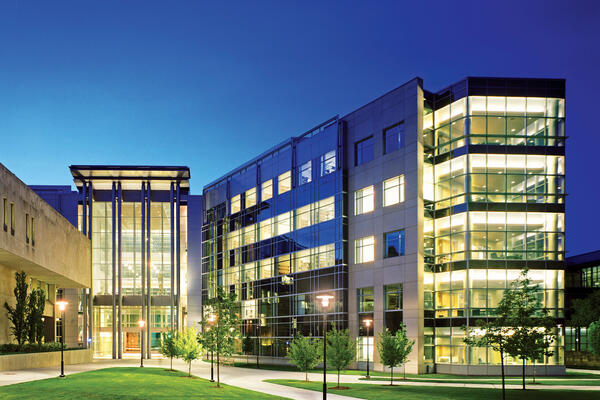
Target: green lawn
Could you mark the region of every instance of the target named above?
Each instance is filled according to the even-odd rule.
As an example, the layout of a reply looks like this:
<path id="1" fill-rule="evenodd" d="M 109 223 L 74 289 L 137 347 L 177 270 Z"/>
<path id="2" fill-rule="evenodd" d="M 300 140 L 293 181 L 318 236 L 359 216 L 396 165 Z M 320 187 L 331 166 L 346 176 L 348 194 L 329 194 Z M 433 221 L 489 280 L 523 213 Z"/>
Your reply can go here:
<path id="1" fill-rule="evenodd" d="M 396 386 L 368 384 L 342 384 L 350 389 L 346 390 L 337 390 L 331 389 L 336 383 L 332 383 L 328 392 L 348 396 L 372 400 L 475 400 L 486 399 L 491 400 L 500 399 L 500 389 L 461 388 L 428 386 Z M 583 400 L 600 398 L 600 392 L 596 391 L 553 390 L 546 389 L 544 390 L 507 390 L 506 400 L 539 400 Z M 314 381 L 307 383 L 296 380 L 268 380 L 267 382 L 318 391 L 322 390 L 322 382 Z"/>
<path id="2" fill-rule="evenodd" d="M 438 374 L 406 374 L 407 380 L 435 382 L 448 382 L 475 383 L 501 383 L 501 376 L 484 376 L 462 375 Z M 593 374 L 581 372 L 568 372 L 563 376 L 557 376 L 553 377 L 545 376 L 540 376 L 536 377 L 536 383 L 550 384 L 555 385 L 569 384 L 576 380 L 578 385 L 600 386 L 600 374 Z M 260 365 L 260 369 L 267 370 L 300 372 L 294 365 L 278 365 L 267 364 Z M 390 375 L 389 372 L 369 371 L 373 380 L 389 380 Z M 342 370 L 340 374 L 347 375 L 357 375 L 364 376 L 367 372 L 363 370 Z M 251 361 L 249 364 L 242 362 L 235 362 L 234 367 L 256 369 L 256 363 Z M 521 376 L 511 376 L 506 378 L 508 383 L 521 384 Z M 394 369 L 394 380 L 401 380 L 403 376 L 401 367 L 399 370 Z M 322 369 L 313 369 L 308 372 L 318 373 L 322 373 Z M 531 383 L 532 377 L 527 375 L 526 380 L 527 384 Z M 337 373 L 336 369 L 328 369 L 328 373 Z"/>
<path id="3" fill-rule="evenodd" d="M 214 399 L 242 399 L 246 400 L 263 399 L 282 399 L 282 398 L 222 384 L 222 388 L 215 388 L 216 384 L 200 378 L 187 378 L 186 373 L 166 371 L 162 368 L 124 368 L 111 368 L 68 375 L 65 379 L 55 378 L 0 387 L 0 399 L 6 400 L 19 399 L 41 399 L 46 400 L 83 399 L 117 399 L 121 400 L 130 399 L 184 399 L 191 398 Z"/>

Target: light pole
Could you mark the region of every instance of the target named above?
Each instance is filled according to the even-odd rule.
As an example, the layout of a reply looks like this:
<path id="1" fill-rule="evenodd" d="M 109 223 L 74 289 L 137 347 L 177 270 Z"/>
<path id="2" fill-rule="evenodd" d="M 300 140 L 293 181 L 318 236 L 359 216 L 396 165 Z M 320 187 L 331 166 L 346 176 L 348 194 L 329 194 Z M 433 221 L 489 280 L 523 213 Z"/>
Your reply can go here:
<path id="1" fill-rule="evenodd" d="M 56 303 L 58 306 L 62 314 L 61 317 L 61 372 L 59 376 L 60 378 L 64 378 L 65 377 L 64 370 L 64 347 L 65 325 L 65 310 L 68 303 L 65 301 L 57 301 Z"/>
<path id="2" fill-rule="evenodd" d="M 315 297 L 320 300 L 323 311 L 323 400 L 327 398 L 326 370 L 326 350 L 327 344 L 326 333 L 327 325 L 326 327 L 327 319 L 327 308 L 329 307 L 330 301 L 334 297 L 331 295 L 319 295 Z"/>
<path id="3" fill-rule="evenodd" d="M 210 382 L 214 382 L 214 369 L 213 365 L 214 359 L 212 345 L 211 346 L 211 375 Z M 215 321 L 216 317 L 214 314 L 210 314 L 208 317 L 208 322 L 212 324 Z M 210 330 L 210 326 L 209 328 L 206 330 Z"/>
<path id="4" fill-rule="evenodd" d="M 369 370 L 369 354 L 370 346 L 369 339 L 370 335 L 369 334 L 370 329 L 369 329 L 372 323 L 372 320 L 368 319 L 366 319 L 362 322 L 365 324 L 367 331 L 366 339 L 367 343 L 367 360 L 366 379 L 370 379 Z"/>
<path id="5" fill-rule="evenodd" d="M 144 348 L 143 350 L 144 340 L 144 333 L 145 321 L 141 319 L 141 320 L 137 321 L 140 329 L 140 367 L 142 368 L 144 367 L 143 362 L 143 358 L 144 352 L 143 354 Z"/>

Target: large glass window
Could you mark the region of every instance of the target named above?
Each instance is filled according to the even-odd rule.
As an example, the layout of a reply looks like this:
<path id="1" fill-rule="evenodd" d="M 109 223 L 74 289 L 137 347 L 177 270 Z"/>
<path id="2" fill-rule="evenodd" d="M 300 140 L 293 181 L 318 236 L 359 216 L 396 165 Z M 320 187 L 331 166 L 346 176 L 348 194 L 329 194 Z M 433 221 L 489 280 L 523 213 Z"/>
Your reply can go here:
<path id="1" fill-rule="evenodd" d="M 403 298 L 402 296 L 403 288 L 402 284 L 396 284 L 392 285 L 384 285 L 385 303 L 385 310 L 388 311 L 402 310 L 403 306 L 402 304 Z"/>
<path id="2" fill-rule="evenodd" d="M 362 288 L 358 289 L 358 306 L 359 312 L 373 312 L 374 308 L 374 291 L 373 287 L 368 287 L 366 288 Z"/>
<path id="3" fill-rule="evenodd" d="M 404 201 L 404 175 L 400 175 L 386 180 L 383 183 L 383 203 L 384 207 L 393 205 Z"/>
<path id="4" fill-rule="evenodd" d="M 402 122 L 384 130 L 384 154 L 388 154 L 402 147 L 404 143 L 404 123 Z"/>
<path id="5" fill-rule="evenodd" d="M 261 190 L 261 201 L 265 201 L 271 199 L 273 196 L 273 181 L 274 180 L 270 179 L 262 183 Z"/>
<path id="6" fill-rule="evenodd" d="M 390 232 L 384 234 L 384 257 L 389 258 L 404 255 L 404 230 L 400 230 L 398 231 Z"/>
<path id="7" fill-rule="evenodd" d="M 312 182 L 312 163 L 310 160 L 300 166 L 298 172 L 298 185 L 301 185 Z"/>
<path id="8" fill-rule="evenodd" d="M 373 135 L 369 137 L 355 143 L 355 166 L 363 164 L 373 160 L 374 156 L 374 142 Z"/>
<path id="9" fill-rule="evenodd" d="M 368 236 L 355 240 L 355 263 L 363 263 L 370 262 L 374 261 L 375 257 L 375 240 L 374 236 Z"/>
<path id="10" fill-rule="evenodd" d="M 355 210 L 354 214 L 357 215 L 372 212 L 374 209 L 374 186 L 369 186 L 355 191 Z"/>
<path id="11" fill-rule="evenodd" d="M 233 214 L 241 211 L 241 194 L 240 196 L 239 194 L 232 197 L 230 203 L 230 214 Z"/>
<path id="12" fill-rule="evenodd" d="M 278 194 L 282 194 L 286 192 L 291 190 L 291 184 L 292 186 L 291 177 L 291 173 L 289 170 L 278 176 Z"/>
<path id="13" fill-rule="evenodd" d="M 245 207 L 248 208 L 256 205 L 257 199 L 257 192 L 256 187 L 250 189 L 245 192 Z"/>
<path id="14" fill-rule="evenodd" d="M 592 266 L 590 267 L 586 267 L 581 270 L 581 286 L 588 288 L 600 288 L 600 266 Z"/>
<path id="15" fill-rule="evenodd" d="M 336 165 L 336 154 L 335 150 L 331 150 L 325 154 L 320 157 L 320 177 L 331 173 L 335 171 Z"/>

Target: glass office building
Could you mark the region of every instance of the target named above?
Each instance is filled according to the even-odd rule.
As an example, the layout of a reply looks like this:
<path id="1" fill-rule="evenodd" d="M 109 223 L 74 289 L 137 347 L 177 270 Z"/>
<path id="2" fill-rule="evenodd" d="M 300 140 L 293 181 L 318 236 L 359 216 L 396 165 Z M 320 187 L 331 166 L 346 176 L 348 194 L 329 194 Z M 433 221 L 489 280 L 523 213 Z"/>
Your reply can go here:
<path id="1" fill-rule="evenodd" d="M 91 332 L 95 357 L 121 358 L 129 353 L 141 353 L 148 358 L 160 346 L 160 333 L 169 329 L 177 329 L 185 324 L 186 311 L 187 231 L 187 207 L 190 173 L 188 167 L 100 166 L 75 165 L 70 167 L 80 198 L 78 206 L 78 228 L 92 240 L 92 287 L 85 301 L 92 305 Z M 144 320 L 148 324 L 141 337 L 138 320 Z"/>
<path id="2" fill-rule="evenodd" d="M 540 286 L 544 305 L 556 319 L 558 339 L 552 356 L 539 361 L 538 374 L 564 372 L 562 327 L 564 323 L 565 80 L 549 79 L 467 78 L 437 93 L 425 90 L 421 78 L 416 78 L 342 117 L 335 117 L 307 133 L 293 137 L 204 187 L 202 234 L 202 298 L 214 297 L 218 285 L 239 295 L 243 335 L 255 338 L 254 355 L 283 357 L 295 332 L 321 336 L 321 311 L 315 305 L 315 296 L 324 292 L 335 294 L 336 302 L 329 318 L 358 338 L 358 366 L 363 368 L 368 354 L 375 368 L 383 368 L 375 349 L 377 333 L 386 328 L 394 330 L 403 322 L 415 344 L 406 370 L 415 373 L 430 371 L 477 374 L 498 373 L 499 355 L 487 348 L 468 349 L 463 343 L 464 329 L 494 317 L 494 311 L 505 289 L 528 267 L 531 280 Z M 373 326 L 367 331 L 364 320 L 373 319 Z M 509 365 L 521 361 L 507 359 Z"/>
<path id="3" fill-rule="evenodd" d="M 284 357 L 290 339 L 297 333 L 318 336 L 322 331 L 322 314 L 316 306 L 316 296 L 324 292 L 334 294 L 338 300 L 329 315 L 329 319 L 343 326 L 347 324 L 346 314 L 347 263 L 344 257 L 345 204 L 343 165 L 342 133 L 337 119 L 333 119 L 298 137 L 288 140 L 203 188 L 204 214 L 202 233 L 202 299 L 215 296 L 218 285 L 238 296 L 242 321 L 242 335 L 254 338 L 254 350 L 263 356 Z"/>

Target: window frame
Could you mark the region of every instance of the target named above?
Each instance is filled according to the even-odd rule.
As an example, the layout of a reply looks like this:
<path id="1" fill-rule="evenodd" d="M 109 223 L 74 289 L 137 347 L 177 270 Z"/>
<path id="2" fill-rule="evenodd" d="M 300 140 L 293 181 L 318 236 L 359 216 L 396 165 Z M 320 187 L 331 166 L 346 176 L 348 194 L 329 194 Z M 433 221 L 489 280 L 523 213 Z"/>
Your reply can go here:
<path id="1" fill-rule="evenodd" d="M 388 127 L 383 130 L 383 154 L 390 154 L 404 147 L 405 143 L 405 137 L 404 121 L 400 121 L 400 122 Z M 387 133 L 398 127 L 398 134 L 397 147 L 389 151 L 387 147 L 388 143 L 387 138 Z"/>
<path id="2" fill-rule="evenodd" d="M 402 203 L 405 201 L 405 179 L 404 174 L 401 174 L 384 180 L 382 184 L 382 203 L 383 207 L 387 207 Z M 394 190 L 397 187 L 398 202 L 393 202 L 387 203 L 386 198 L 388 197 L 385 195 Z M 386 188 L 386 183 L 397 179 L 399 184 Z"/>
<path id="3" fill-rule="evenodd" d="M 375 210 L 375 189 L 374 185 L 370 185 L 354 191 L 354 215 L 359 215 L 371 213 Z M 369 199 L 367 198 L 371 197 L 371 201 L 369 204 L 371 208 L 369 210 L 365 210 L 365 199 Z M 369 189 L 371 189 L 371 193 L 364 195 L 363 193 Z"/>
<path id="4" fill-rule="evenodd" d="M 374 158 L 374 139 L 373 134 L 367 137 L 357 141 L 354 144 L 354 166 L 357 166 L 365 164 L 373 160 Z M 370 155 L 370 159 L 366 160 L 365 161 L 365 157 L 360 157 L 359 161 L 359 154 L 363 154 L 361 150 L 359 153 L 359 147 L 364 146 L 368 142 L 370 142 L 371 151 Z"/>
<path id="5" fill-rule="evenodd" d="M 375 261 L 375 236 L 371 235 L 372 236 L 367 236 L 355 239 L 354 248 L 354 258 L 355 264 L 361 264 L 373 262 Z M 364 256 L 364 250 L 368 247 L 372 247 L 372 259 L 366 259 Z M 364 244 L 367 239 L 372 239 L 372 243 L 368 244 Z"/>
<path id="6" fill-rule="evenodd" d="M 384 259 L 397 257 L 405 255 L 405 229 L 399 229 L 394 231 L 386 232 L 383 235 L 383 247 L 384 245 L 383 254 Z M 399 249 L 397 255 L 388 255 L 388 235 L 394 234 L 398 233 L 398 245 Z"/>

